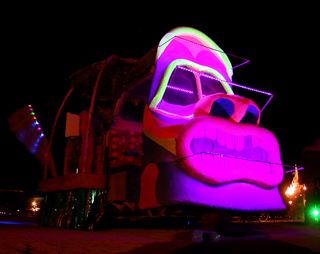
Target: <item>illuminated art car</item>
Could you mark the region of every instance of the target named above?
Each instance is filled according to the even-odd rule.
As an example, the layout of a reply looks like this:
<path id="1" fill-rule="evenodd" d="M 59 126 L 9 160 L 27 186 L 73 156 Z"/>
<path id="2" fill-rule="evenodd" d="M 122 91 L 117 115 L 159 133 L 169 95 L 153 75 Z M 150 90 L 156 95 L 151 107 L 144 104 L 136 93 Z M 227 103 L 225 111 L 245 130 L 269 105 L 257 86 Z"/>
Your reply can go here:
<path id="1" fill-rule="evenodd" d="M 111 128 L 109 136 L 109 145 L 110 171 L 109 175 L 110 199 L 137 203 L 140 209 L 146 209 L 176 205 L 193 205 L 232 210 L 249 211 L 261 211 L 280 210 L 285 208 L 277 188 L 283 177 L 279 147 L 276 137 L 269 131 L 259 126 L 260 118 L 260 110 L 256 103 L 249 99 L 234 94 L 232 88 L 232 78 L 233 70 L 227 55 L 208 37 L 196 29 L 185 27 L 179 27 L 168 32 L 161 40 L 158 46 L 138 62 L 128 75 L 130 86 L 123 92 L 116 109 L 114 123 Z M 147 74 L 138 76 L 142 68 L 150 70 Z M 135 112 L 143 112 L 143 117 L 134 119 Z"/>

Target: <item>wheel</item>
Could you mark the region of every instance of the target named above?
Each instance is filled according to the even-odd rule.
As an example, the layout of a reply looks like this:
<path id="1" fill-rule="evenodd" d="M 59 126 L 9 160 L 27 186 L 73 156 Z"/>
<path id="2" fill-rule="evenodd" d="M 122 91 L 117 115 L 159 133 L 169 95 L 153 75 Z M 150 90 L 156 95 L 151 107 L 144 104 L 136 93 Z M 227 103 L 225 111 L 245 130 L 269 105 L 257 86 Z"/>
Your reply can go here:
<path id="1" fill-rule="evenodd" d="M 204 230 L 211 231 L 215 231 L 223 235 L 228 234 L 231 228 L 232 214 L 230 211 L 220 211 L 218 212 L 208 213 L 204 213 L 201 218 L 203 227 Z"/>
<path id="2" fill-rule="evenodd" d="M 212 231 L 216 229 L 218 224 L 220 221 L 220 213 L 218 212 L 214 212 L 216 213 L 204 213 L 201 217 L 201 219 L 204 231 L 205 230 Z"/>

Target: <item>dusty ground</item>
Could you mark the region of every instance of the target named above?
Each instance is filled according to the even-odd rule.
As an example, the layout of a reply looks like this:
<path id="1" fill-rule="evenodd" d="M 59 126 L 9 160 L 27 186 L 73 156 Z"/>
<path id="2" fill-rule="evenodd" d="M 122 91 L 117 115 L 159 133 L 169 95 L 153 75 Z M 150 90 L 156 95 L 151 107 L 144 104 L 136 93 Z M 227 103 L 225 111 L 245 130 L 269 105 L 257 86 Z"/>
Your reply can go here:
<path id="1" fill-rule="evenodd" d="M 320 252 L 320 226 L 304 226 L 300 224 L 292 223 L 241 223 L 233 224 L 233 228 L 229 235 L 222 237 L 216 242 L 198 242 L 191 240 L 196 230 L 153 229 L 129 228 L 117 228 L 98 231 L 85 231 L 66 229 L 62 229 L 43 227 L 35 223 L 34 218 L 20 218 L 0 217 L 0 253 L 242 253 L 246 252 L 253 253 L 309 253 Z M 12 222 L 21 222 L 24 224 L 12 224 Z"/>

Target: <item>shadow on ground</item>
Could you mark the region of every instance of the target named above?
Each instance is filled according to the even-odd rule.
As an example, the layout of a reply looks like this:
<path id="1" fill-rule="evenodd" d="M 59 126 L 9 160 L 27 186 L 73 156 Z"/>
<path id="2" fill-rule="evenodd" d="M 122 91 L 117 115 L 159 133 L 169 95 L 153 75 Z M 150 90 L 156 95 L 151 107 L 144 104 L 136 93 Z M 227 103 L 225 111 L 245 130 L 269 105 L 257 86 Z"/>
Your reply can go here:
<path id="1" fill-rule="evenodd" d="M 152 243 L 135 249 L 129 252 L 122 252 L 125 253 L 182 253 L 221 253 L 225 254 L 232 253 L 257 253 L 261 254 L 266 253 L 279 253 L 283 254 L 288 253 L 292 254 L 297 253 L 315 253 L 306 248 L 294 245 L 280 241 L 281 240 L 270 239 L 268 235 L 261 234 L 253 229 L 249 230 L 248 226 L 248 231 L 242 232 L 230 232 L 230 236 L 221 237 L 217 242 L 192 242 L 192 229 L 181 233 L 178 233 L 172 241 Z"/>
<path id="2" fill-rule="evenodd" d="M 205 242 L 196 242 L 192 241 L 192 235 L 195 230 L 202 230 L 202 226 L 199 222 L 180 218 L 164 219 L 151 219 L 150 218 L 137 221 L 123 220 L 118 220 L 111 222 L 104 221 L 104 224 L 111 228 L 132 228 L 155 229 L 163 229 L 180 230 L 171 241 L 153 243 L 149 243 L 141 247 L 135 249 L 129 252 L 122 252 L 125 253 L 225 253 L 240 253 L 244 252 L 264 254 L 265 253 L 282 253 L 280 254 L 289 253 L 315 253 L 307 248 L 280 241 L 281 240 L 271 239 L 269 234 L 280 233 L 283 232 L 270 232 L 270 229 L 266 231 L 264 224 L 264 229 L 260 228 L 259 224 L 245 223 L 233 223 L 230 229 L 216 242 L 209 242 L 208 238 L 203 241 Z M 181 229 L 185 229 L 186 230 L 181 232 Z"/>

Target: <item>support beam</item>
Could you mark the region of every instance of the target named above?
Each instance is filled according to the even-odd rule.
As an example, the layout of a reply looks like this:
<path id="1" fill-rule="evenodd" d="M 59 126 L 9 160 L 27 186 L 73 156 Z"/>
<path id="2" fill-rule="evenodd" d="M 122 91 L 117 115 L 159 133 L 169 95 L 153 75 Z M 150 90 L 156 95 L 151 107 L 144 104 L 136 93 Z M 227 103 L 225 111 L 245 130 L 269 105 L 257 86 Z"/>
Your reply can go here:
<path id="1" fill-rule="evenodd" d="M 45 166 L 43 175 L 43 179 L 47 179 L 47 173 L 49 161 L 50 156 L 48 156 L 51 151 L 51 149 L 53 138 L 58 120 L 61 114 L 63 108 L 67 100 L 73 91 L 74 91 L 75 87 L 71 87 L 71 88 L 67 94 L 62 102 L 58 111 L 55 118 L 52 129 L 49 142 L 46 153 L 45 158 Z M 56 169 L 55 166 L 51 170 L 51 174 L 52 172 L 53 177 L 57 177 Z M 54 163 L 52 164 L 54 165 Z"/>
<path id="2" fill-rule="evenodd" d="M 85 149 L 83 158 L 83 162 L 82 164 L 84 168 L 80 168 L 80 172 L 78 173 L 87 173 L 91 170 L 89 169 L 88 169 L 86 164 L 87 164 L 88 149 L 89 145 L 88 146 L 89 140 L 90 128 L 92 120 L 92 116 L 95 104 L 95 101 L 96 97 L 100 82 L 101 77 L 104 70 L 107 64 L 107 61 L 103 61 L 101 66 L 95 84 L 91 99 L 88 115 L 88 118 L 86 132 L 84 143 L 85 141 Z"/>

